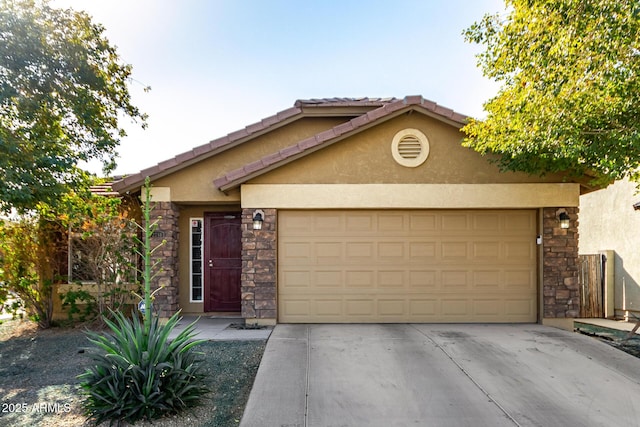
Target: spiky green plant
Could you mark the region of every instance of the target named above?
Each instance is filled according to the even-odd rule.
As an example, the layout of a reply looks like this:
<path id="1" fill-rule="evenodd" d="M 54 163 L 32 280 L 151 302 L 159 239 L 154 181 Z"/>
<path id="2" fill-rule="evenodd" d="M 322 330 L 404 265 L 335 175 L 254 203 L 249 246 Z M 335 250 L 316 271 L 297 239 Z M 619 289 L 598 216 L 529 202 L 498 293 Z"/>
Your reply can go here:
<path id="1" fill-rule="evenodd" d="M 94 364 L 79 376 L 85 396 L 84 407 L 86 415 L 97 424 L 107 420 L 111 423 L 123 421 L 130 423 L 143 419 L 153 419 L 197 405 L 209 390 L 205 385 L 199 355 L 193 348 L 205 340 L 195 340 L 195 322 L 191 323 L 173 339 L 169 340 L 169 335 L 180 319 L 179 313 L 174 314 L 165 324 L 159 324 L 157 316 L 152 319 L 148 334 L 137 316 L 129 319 L 119 312 L 113 312 L 114 322 L 104 318 L 111 333 L 102 334 L 88 331 L 89 340 L 96 346 L 88 350 Z"/>

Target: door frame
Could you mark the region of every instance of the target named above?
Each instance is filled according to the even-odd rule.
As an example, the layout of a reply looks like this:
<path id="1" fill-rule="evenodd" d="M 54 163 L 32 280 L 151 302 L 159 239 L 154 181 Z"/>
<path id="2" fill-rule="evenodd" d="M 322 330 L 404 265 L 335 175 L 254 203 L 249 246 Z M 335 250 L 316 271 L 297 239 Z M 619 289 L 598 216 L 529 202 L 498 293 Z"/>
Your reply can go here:
<path id="1" fill-rule="evenodd" d="M 225 211 L 223 212 L 204 212 L 203 217 L 203 308 L 204 312 L 241 312 L 241 292 L 240 294 L 241 284 L 240 275 L 239 273 L 237 283 L 238 299 L 238 303 L 237 307 L 231 308 L 212 308 L 211 292 L 211 287 L 213 286 L 209 261 L 211 259 L 211 249 L 215 243 L 212 241 L 213 237 L 213 233 L 211 232 L 210 221 L 218 219 L 236 219 L 241 229 L 242 211 Z M 241 251 L 242 243 L 240 234 L 240 239 L 237 243 L 239 248 L 238 257 L 241 263 L 242 256 Z M 240 272 L 241 274 L 241 264 L 240 266 Z"/>

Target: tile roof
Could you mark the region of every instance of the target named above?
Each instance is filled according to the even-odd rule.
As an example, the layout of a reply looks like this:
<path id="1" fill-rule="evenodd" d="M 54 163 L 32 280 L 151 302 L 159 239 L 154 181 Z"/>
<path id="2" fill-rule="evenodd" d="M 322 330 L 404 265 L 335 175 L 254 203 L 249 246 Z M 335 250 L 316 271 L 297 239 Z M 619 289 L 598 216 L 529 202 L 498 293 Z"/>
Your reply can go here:
<path id="1" fill-rule="evenodd" d="M 408 96 L 402 99 L 392 98 L 334 98 L 302 99 L 295 102 L 293 107 L 286 109 L 220 138 L 211 141 L 137 173 L 122 178 L 112 184 L 112 190 L 122 193 L 129 190 L 137 190 L 148 176 L 154 179 L 159 178 L 215 155 L 260 135 L 280 127 L 305 116 L 305 111 L 327 108 L 345 108 L 348 113 L 350 107 L 359 114 L 351 120 L 277 152 L 266 156 L 239 169 L 228 173 L 214 182 L 216 186 L 224 191 L 266 171 L 266 169 L 276 167 L 309 150 L 314 150 L 328 141 L 337 141 L 348 133 L 372 124 L 376 120 L 387 117 L 400 109 L 419 108 L 426 113 L 456 126 L 464 125 L 467 117 L 419 96 Z"/>
<path id="2" fill-rule="evenodd" d="M 113 183 L 122 177 L 116 176 L 103 183 L 97 184 L 90 186 L 90 192 L 95 195 L 100 195 L 109 197 L 116 196 L 120 196 L 120 193 L 113 190 Z"/>
<path id="3" fill-rule="evenodd" d="M 113 190 L 121 192 L 141 186 L 147 176 L 154 178 L 159 178 L 194 163 L 205 159 L 237 145 L 246 140 L 284 125 L 304 115 L 303 108 L 344 107 L 361 107 L 376 108 L 396 100 L 395 98 L 364 98 L 330 98 L 297 100 L 293 107 L 286 109 L 218 139 L 213 140 L 206 144 L 199 146 L 137 173 L 127 176 L 113 184 Z"/>
<path id="4" fill-rule="evenodd" d="M 265 132 L 284 125 L 304 114 L 299 107 L 294 107 L 286 109 L 239 130 L 183 153 L 149 168 L 143 170 L 138 173 L 127 176 L 113 184 L 114 190 L 122 192 L 142 185 L 146 177 L 158 178 L 194 163 L 205 159 L 228 149 L 241 143 L 246 140 Z"/>
<path id="5" fill-rule="evenodd" d="M 214 185 L 223 192 L 238 186 L 252 178 L 289 162 L 301 156 L 307 151 L 312 152 L 345 138 L 354 132 L 368 128 L 380 120 L 389 119 L 408 110 L 414 109 L 458 127 L 463 127 L 469 117 L 418 96 L 408 96 L 403 99 L 390 98 L 385 100 L 364 98 L 356 100 L 349 98 L 335 98 L 319 100 L 299 100 L 295 104 L 303 106 L 305 102 L 328 105 L 358 102 L 376 102 L 381 103 L 379 107 L 328 130 L 319 133 L 298 143 L 266 156 L 243 167 L 232 171 L 214 181 Z"/>
<path id="6" fill-rule="evenodd" d="M 333 97 L 335 98 L 303 99 L 297 100 L 294 105 L 296 107 L 319 107 L 342 106 L 375 106 L 377 107 L 398 100 L 391 97 L 387 98 L 370 98 L 366 97 L 356 98 L 341 98 Z"/>

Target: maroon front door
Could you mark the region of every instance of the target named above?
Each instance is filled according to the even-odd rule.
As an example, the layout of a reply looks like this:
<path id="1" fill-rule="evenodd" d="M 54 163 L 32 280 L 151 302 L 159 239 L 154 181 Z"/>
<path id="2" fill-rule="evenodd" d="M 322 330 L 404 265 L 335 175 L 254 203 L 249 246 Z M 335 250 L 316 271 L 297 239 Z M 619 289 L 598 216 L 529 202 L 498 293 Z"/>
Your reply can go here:
<path id="1" fill-rule="evenodd" d="M 241 259 L 241 215 L 236 213 L 221 214 L 217 213 L 205 214 L 204 271 L 204 312 L 219 311 L 240 311 L 241 307 L 240 281 L 242 264 Z"/>

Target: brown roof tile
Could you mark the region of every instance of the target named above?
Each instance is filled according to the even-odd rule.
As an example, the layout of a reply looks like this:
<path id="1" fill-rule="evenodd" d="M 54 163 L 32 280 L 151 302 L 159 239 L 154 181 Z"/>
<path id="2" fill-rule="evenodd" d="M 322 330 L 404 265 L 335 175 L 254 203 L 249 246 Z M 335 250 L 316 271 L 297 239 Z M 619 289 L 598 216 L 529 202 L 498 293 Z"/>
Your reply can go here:
<path id="1" fill-rule="evenodd" d="M 300 153 L 304 151 L 296 144 L 285 148 L 280 150 L 279 152 L 283 158 L 286 158 Z"/>
<path id="2" fill-rule="evenodd" d="M 295 107 L 291 107 L 291 108 L 281 111 L 276 114 L 276 117 L 281 121 L 295 116 L 301 112 L 300 108 Z"/>
<path id="3" fill-rule="evenodd" d="M 341 124 L 334 127 L 334 131 L 338 134 L 342 134 L 350 131 L 354 129 L 354 127 L 353 120 Z"/>
<path id="4" fill-rule="evenodd" d="M 216 187 L 223 189 L 248 177 L 284 161 L 291 157 L 337 139 L 346 134 L 410 106 L 419 106 L 457 125 L 463 125 L 467 117 L 417 96 L 408 96 L 403 99 L 389 98 L 326 98 L 297 100 L 293 107 L 289 108 L 239 130 L 188 151 L 113 183 L 113 189 L 121 192 L 141 186 L 147 176 L 153 179 L 163 176 L 235 146 L 260 133 L 285 124 L 291 119 L 304 114 L 302 108 L 349 107 L 371 107 L 368 112 L 326 131 L 265 157 L 242 168 L 230 172 L 214 181 Z M 257 168 L 258 164 L 262 164 L 262 168 Z"/>
<path id="5" fill-rule="evenodd" d="M 207 144 L 202 145 L 168 160 L 124 178 L 114 183 L 113 188 L 118 191 L 123 191 L 136 187 L 141 186 L 146 176 L 155 177 L 161 176 L 172 169 L 179 169 L 182 164 L 187 165 L 201 158 L 203 159 L 218 152 L 232 146 L 238 141 L 250 136 L 255 133 L 267 130 L 273 126 L 285 124 L 286 120 L 302 114 L 302 110 L 296 107 L 292 107 L 278 113 L 225 136 L 211 141 Z"/>
<path id="6" fill-rule="evenodd" d="M 90 186 L 90 192 L 95 195 L 99 195 L 103 196 L 110 197 L 120 196 L 120 194 L 112 189 L 113 182 L 104 182 L 106 183 Z"/>
<path id="7" fill-rule="evenodd" d="M 269 166 L 278 162 L 283 159 L 283 158 L 280 152 L 276 152 L 266 156 L 261 159 L 261 161 L 265 166 Z"/>
<path id="8" fill-rule="evenodd" d="M 396 98 L 370 98 L 366 97 L 356 98 L 339 98 L 324 98 L 304 99 L 300 99 L 295 102 L 294 106 L 299 107 L 322 107 L 345 106 L 349 106 L 353 107 L 358 106 L 370 106 L 375 107 L 384 105 L 384 104 L 396 101 Z"/>
<path id="9" fill-rule="evenodd" d="M 407 104 L 421 104 L 424 100 L 422 96 L 420 95 L 414 95 L 412 96 L 406 96 L 404 99 L 404 103 Z"/>
<path id="10" fill-rule="evenodd" d="M 258 160 L 244 166 L 243 169 L 247 174 L 249 174 L 262 169 L 264 168 L 264 164 L 263 164 L 262 160 Z"/>
<path id="11" fill-rule="evenodd" d="M 277 153 L 262 158 L 263 171 L 271 170 L 273 165 L 278 163 L 285 164 L 288 159 L 305 151 L 325 145 L 339 139 L 348 133 L 387 117 L 392 117 L 394 112 L 417 107 L 428 111 L 441 118 L 461 127 L 467 121 L 467 116 L 457 113 L 450 109 L 440 106 L 434 102 L 424 99 L 420 96 L 409 96 L 402 99 L 384 103 L 378 108 L 356 117 L 349 121 L 317 134 L 313 137 L 301 141 L 294 145 L 281 150 Z M 215 186 L 224 191 L 242 183 L 254 176 L 259 175 L 260 169 L 251 168 L 250 173 L 244 167 L 233 171 L 214 181 Z M 297 106 L 304 102 L 323 104 L 335 104 L 343 102 L 358 102 L 353 100 L 347 101 L 333 98 L 328 100 L 318 100 L 296 101 Z"/>
<path id="12" fill-rule="evenodd" d="M 315 146 L 318 145 L 318 140 L 316 136 L 311 136 L 313 137 L 307 138 L 305 139 L 297 143 L 297 144 L 302 150 L 306 150 Z"/>

